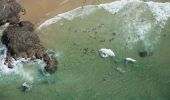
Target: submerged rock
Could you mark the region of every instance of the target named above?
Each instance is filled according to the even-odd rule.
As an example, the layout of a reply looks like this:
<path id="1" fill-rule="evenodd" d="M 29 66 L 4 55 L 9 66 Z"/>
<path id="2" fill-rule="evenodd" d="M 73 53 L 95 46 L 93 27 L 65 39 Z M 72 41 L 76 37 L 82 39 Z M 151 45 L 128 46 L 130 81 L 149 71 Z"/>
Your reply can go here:
<path id="1" fill-rule="evenodd" d="M 121 73 L 122 73 L 122 74 L 126 72 L 124 68 L 122 67 L 116 67 L 116 70 Z"/>
<path id="2" fill-rule="evenodd" d="M 153 52 L 141 51 L 139 52 L 139 56 L 144 58 L 145 57 L 154 55 L 153 54 Z"/>
<path id="3" fill-rule="evenodd" d="M 146 57 L 147 56 L 147 52 L 145 51 L 140 51 L 139 54 L 140 57 Z"/>
<path id="4" fill-rule="evenodd" d="M 31 90 L 32 89 L 32 85 L 29 84 L 25 82 L 21 85 L 22 91 L 26 92 Z"/>

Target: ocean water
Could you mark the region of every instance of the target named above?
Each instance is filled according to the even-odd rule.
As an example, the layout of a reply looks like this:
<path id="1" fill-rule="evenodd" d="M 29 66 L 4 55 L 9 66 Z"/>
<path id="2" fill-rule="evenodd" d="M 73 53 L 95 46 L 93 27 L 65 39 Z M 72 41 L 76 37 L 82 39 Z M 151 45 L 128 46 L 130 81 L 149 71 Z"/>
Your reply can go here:
<path id="1" fill-rule="evenodd" d="M 0 78 L 0 100 L 75 100 L 170 100 L 169 92 L 170 88 L 170 44 L 169 45 L 170 39 L 170 3 L 161 3 L 149 1 L 150 2 L 145 2 L 137 0 L 124 0 L 111 3 L 92 6 L 80 7 L 66 13 L 57 15 L 57 16 L 44 22 L 37 30 L 38 34 L 40 37 L 43 45 L 47 48 L 56 52 L 59 62 L 59 68 L 57 72 L 49 76 L 42 74 L 41 70 L 44 65 L 40 60 L 35 63 L 24 63 L 18 62 L 15 69 L 11 70 L 7 69 L 3 64 L 3 57 L 4 51 L 1 55 Z M 108 58 L 100 58 L 98 51 L 101 48 L 108 48 L 113 50 L 116 56 Z M 32 90 L 28 92 L 22 92 L 20 86 L 25 82 L 32 84 Z M 138 54 L 141 49 L 152 53 L 153 54 L 142 59 Z M 125 63 L 123 59 L 129 57 L 138 61 L 135 63 Z M 3 47 L 1 51 L 6 50 Z"/>

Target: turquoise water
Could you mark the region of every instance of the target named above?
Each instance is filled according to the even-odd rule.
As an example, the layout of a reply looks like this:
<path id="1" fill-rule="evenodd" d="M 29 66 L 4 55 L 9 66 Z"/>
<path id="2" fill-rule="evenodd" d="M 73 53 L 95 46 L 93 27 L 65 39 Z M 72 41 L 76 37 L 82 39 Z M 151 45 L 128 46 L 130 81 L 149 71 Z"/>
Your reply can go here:
<path id="1" fill-rule="evenodd" d="M 133 7 L 130 4 L 116 14 L 111 14 L 102 9 L 96 11 L 88 16 L 81 18 L 76 18 L 71 21 L 61 20 L 57 23 L 38 31 L 38 35 L 40 36 L 42 43 L 45 47 L 55 51 L 57 53 L 59 61 L 59 70 L 50 76 L 43 75 L 40 71 L 41 68 L 39 64 L 26 64 L 23 68 L 25 72 L 30 73 L 33 78 L 31 81 L 26 77 L 22 76 L 22 74 L 1 75 L 0 84 L 0 100 L 71 100 L 169 100 L 170 98 L 169 94 L 170 86 L 170 59 L 170 43 L 170 19 L 167 20 L 163 28 L 160 27 L 160 23 L 155 23 L 156 20 L 151 11 L 143 4 Z M 113 50 L 116 56 L 114 57 L 104 59 L 99 56 L 98 51 L 101 48 L 109 48 Z M 24 81 L 31 83 L 33 87 L 31 91 L 27 92 L 21 92 L 20 86 Z M 138 52 L 141 50 L 148 50 L 153 52 L 154 55 L 143 58 L 139 57 Z M 123 59 L 129 57 L 136 59 L 138 63 L 125 63 Z M 147 34 L 143 34 L 139 29 L 144 29 Z M 119 69 L 123 70 L 125 72 L 121 72 Z"/>

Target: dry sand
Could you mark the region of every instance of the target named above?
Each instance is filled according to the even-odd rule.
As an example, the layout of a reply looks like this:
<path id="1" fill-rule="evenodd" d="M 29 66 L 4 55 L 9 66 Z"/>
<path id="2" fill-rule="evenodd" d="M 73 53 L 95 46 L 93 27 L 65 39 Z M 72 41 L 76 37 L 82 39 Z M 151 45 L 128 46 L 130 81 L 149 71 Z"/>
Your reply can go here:
<path id="1" fill-rule="evenodd" d="M 62 13 L 73 9 L 77 7 L 91 4 L 96 4 L 110 2 L 114 0 L 17 0 L 17 2 L 19 2 L 26 10 L 26 15 L 24 15 L 20 18 L 23 20 L 29 20 L 35 24 L 36 26 L 41 24 L 41 23 L 47 19 L 48 19 L 60 13 Z"/>

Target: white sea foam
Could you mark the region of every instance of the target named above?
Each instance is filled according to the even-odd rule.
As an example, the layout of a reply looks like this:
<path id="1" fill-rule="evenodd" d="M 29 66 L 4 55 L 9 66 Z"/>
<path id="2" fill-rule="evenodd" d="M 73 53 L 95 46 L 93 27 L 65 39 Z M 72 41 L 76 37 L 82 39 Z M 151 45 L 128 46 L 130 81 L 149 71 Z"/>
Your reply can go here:
<path id="1" fill-rule="evenodd" d="M 149 7 L 156 19 L 160 24 L 162 28 L 164 27 L 165 23 L 168 19 L 170 16 L 170 3 L 161 3 L 149 1 L 150 2 L 145 2 L 147 3 Z"/>
<path id="2" fill-rule="evenodd" d="M 41 27 L 46 27 L 57 22 L 62 19 L 61 17 L 57 16 L 55 16 L 55 17 L 48 20 L 41 24 L 38 28 L 39 29 L 43 28 Z"/>
<path id="3" fill-rule="evenodd" d="M 29 63 L 27 62 L 31 63 L 35 63 L 33 62 L 31 62 L 30 59 L 18 58 L 20 59 L 16 60 L 13 59 L 12 63 L 15 67 L 11 69 L 9 68 L 8 67 L 5 63 L 4 65 L 7 53 L 7 49 L 6 46 L 2 46 L 4 47 L 0 48 L 0 50 L 2 53 L 0 56 L 0 75 L 12 75 L 10 74 L 15 75 L 19 75 L 23 77 L 25 79 L 30 80 L 28 81 L 33 81 L 34 79 L 34 77 L 30 74 L 32 73 L 26 72 L 23 68 L 23 63 L 21 62 L 25 62 Z M 41 60 L 37 61 L 41 64 L 43 64 L 43 62 Z"/>
<path id="4" fill-rule="evenodd" d="M 101 4 L 97 6 L 100 7 L 113 14 L 114 14 L 120 10 L 122 8 L 124 8 L 122 7 L 126 4 L 124 2 L 116 1 L 114 2 L 105 4 Z"/>
<path id="5" fill-rule="evenodd" d="M 43 27 L 46 27 L 57 22 L 62 19 L 71 20 L 77 17 L 81 17 L 86 15 L 86 16 L 99 9 L 103 9 L 112 14 L 121 13 L 123 8 L 125 8 L 125 13 L 129 14 L 129 16 L 124 17 L 120 20 L 129 21 L 122 25 L 121 26 L 124 31 L 124 33 L 128 33 L 123 37 L 128 38 L 126 37 L 131 37 L 131 39 L 130 40 L 126 40 L 126 42 L 132 43 L 132 44 L 142 40 L 144 40 L 144 44 L 149 46 L 160 38 L 158 33 L 162 33 L 161 32 L 161 28 L 164 28 L 166 22 L 170 16 L 170 3 L 168 2 L 164 3 L 156 2 L 151 1 L 145 2 L 141 0 L 123 0 L 119 1 L 114 1 L 114 2 L 97 5 L 92 5 L 81 7 L 79 7 L 75 9 L 62 14 L 60 14 L 51 19 L 50 19 L 46 21 L 37 28 L 40 29 Z M 155 40 L 151 40 L 150 41 L 149 36 L 151 36 L 150 31 L 156 27 L 156 25 L 161 27 L 157 28 L 157 33 L 156 33 L 154 33 L 158 35 L 156 38 L 155 36 Z M 142 14 L 145 14 L 145 10 L 150 10 L 155 19 L 154 21 L 146 17 L 144 19 Z M 138 8 L 139 4 L 140 5 L 144 6 L 144 8 Z M 137 9 L 135 10 L 134 11 L 134 15 L 130 14 L 132 13 L 132 9 Z M 137 38 L 133 35 L 139 36 L 141 38 Z M 129 6 L 127 8 L 127 5 L 131 5 Z M 143 19 L 145 21 L 140 21 Z M 141 10 L 136 10 L 139 9 Z M 132 18 L 133 16 L 133 20 Z"/>
<path id="6" fill-rule="evenodd" d="M 133 2 L 143 2 L 139 0 L 122 0 L 120 1 L 116 1 L 109 3 L 102 4 L 98 5 L 99 9 L 100 7 L 104 8 L 104 9 L 112 14 L 114 14 L 118 12 L 120 10 L 127 4 Z"/>
<path id="7" fill-rule="evenodd" d="M 103 8 L 107 11 L 112 14 L 118 13 L 118 12 L 122 13 L 122 9 L 126 8 L 125 12 L 127 16 L 128 14 L 130 15 L 123 18 L 123 19 L 126 24 L 121 26 L 124 31 L 124 37 L 126 41 L 126 43 L 131 44 L 127 46 L 130 48 L 132 48 L 134 43 L 135 43 L 142 40 L 144 45 L 147 47 L 153 48 L 152 47 L 153 43 L 157 43 L 158 39 L 159 41 L 161 30 L 161 28 L 164 28 L 166 22 L 170 16 L 170 3 L 164 3 L 154 2 L 152 1 L 146 2 L 139 0 L 120 0 L 122 1 L 117 1 L 110 3 L 98 5 Z M 145 12 L 145 9 L 150 10 L 152 13 L 155 19 L 154 23 L 153 21 L 152 21 L 148 18 L 144 18 L 142 14 L 146 13 Z M 156 29 L 158 31 L 154 34 L 157 35 L 153 40 L 150 40 L 150 37 L 148 37 L 152 35 L 150 34 L 151 30 L 155 28 L 156 25 L 158 25 L 161 27 Z M 139 5 L 141 5 L 145 7 L 140 10 L 137 10 Z M 136 14 L 130 14 L 132 11 L 132 9 L 137 9 L 133 11 Z M 128 7 L 127 9 L 127 5 L 131 5 Z M 126 38 L 129 37 L 130 37 L 130 39 Z M 121 17 L 120 19 L 122 20 Z M 142 20 L 144 21 L 141 21 Z M 136 37 L 137 36 L 139 37 Z"/>
<path id="8" fill-rule="evenodd" d="M 82 7 L 79 7 L 70 11 L 60 14 L 59 14 L 53 18 L 50 19 L 41 24 L 38 28 L 38 29 L 42 29 L 40 28 L 45 27 L 58 22 L 58 21 L 62 19 L 71 20 L 77 17 L 82 17 L 90 14 L 100 8 L 102 8 L 111 13 L 112 14 L 114 14 L 118 12 L 128 4 L 134 2 L 142 3 L 147 4 L 150 9 L 158 22 L 160 22 L 162 27 L 163 27 L 163 26 L 168 18 L 170 17 L 170 3 L 165 3 L 151 2 L 153 1 L 146 2 L 139 0 L 122 0 L 120 1 L 116 1 L 109 3 L 97 5 L 90 5 Z M 143 30 L 146 30 L 146 26 L 145 29 Z M 134 6 L 133 4 L 132 6 Z M 140 30 L 142 30 L 141 28 Z"/>
<path id="9" fill-rule="evenodd" d="M 61 14 L 58 15 L 58 16 L 68 20 L 71 20 L 75 18 L 76 17 L 82 17 L 90 14 L 95 11 L 97 7 L 93 5 L 89 5 L 87 6 L 79 7 L 75 9 L 65 13 Z"/>
<path id="10" fill-rule="evenodd" d="M 3 45 L 0 49 L 1 54 L 0 55 L 0 78 L 3 75 L 8 75 L 10 78 L 10 75 L 18 75 L 22 77 L 24 78 L 22 79 L 25 79 L 30 82 L 34 82 L 34 80 L 35 76 L 31 73 L 33 72 L 30 72 L 24 69 L 24 63 L 26 63 L 30 65 L 31 64 L 39 64 L 43 74 L 46 76 L 49 76 L 50 74 L 44 70 L 44 68 L 46 65 L 46 63 L 42 60 L 39 59 L 31 60 L 31 58 L 26 58 L 28 59 L 23 58 L 19 58 L 16 60 L 13 59 L 11 64 L 15 67 L 11 69 L 5 64 L 4 65 L 5 61 L 5 60 L 7 56 L 7 50 L 6 46 Z M 56 53 L 51 50 L 47 50 L 47 51 L 49 54 L 49 56 L 54 58 L 55 56 L 56 60 L 59 56 L 60 55 Z"/>
<path id="11" fill-rule="evenodd" d="M 147 4 L 150 9 L 158 22 L 162 22 L 165 23 L 166 19 L 167 21 L 170 16 L 170 3 L 168 2 L 164 3 L 156 2 L 151 1 L 145 2 L 141 0 L 120 0 L 122 1 L 117 1 L 110 3 L 105 4 L 101 4 L 98 6 L 102 7 L 107 11 L 113 14 L 117 12 L 127 5 L 128 4 L 134 2 L 143 3 Z"/>
<path id="12" fill-rule="evenodd" d="M 46 21 L 37 28 L 40 29 L 43 27 L 45 27 L 55 23 L 62 19 L 70 21 L 71 20 L 77 17 L 83 17 L 88 15 L 95 11 L 97 8 L 97 6 L 91 5 L 87 5 L 89 6 L 84 6 L 76 8 L 70 11 L 60 14 L 59 14 L 56 16 Z"/>
<path id="13" fill-rule="evenodd" d="M 141 1 L 139 0 L 123 0 L 121 1 L 116 1 L 109 3 L 97 5 L 90 5 L 79 7 L 67 12 L 60 14 L 59 14 L 56 16 L 48 20 L 47 20 L 38 27 L 38 29 L 42 29 L 40 28 L 45 27 L 58 22 L 58 21 L 62 19 L 71 20 L 77 17 L 81 17 L 86 16 L 90 14 L 100 8 L 104 8 L 107 11 L 113 14 L 117 12 L 124 7 L 127 3 L 135 1 Z"/>

